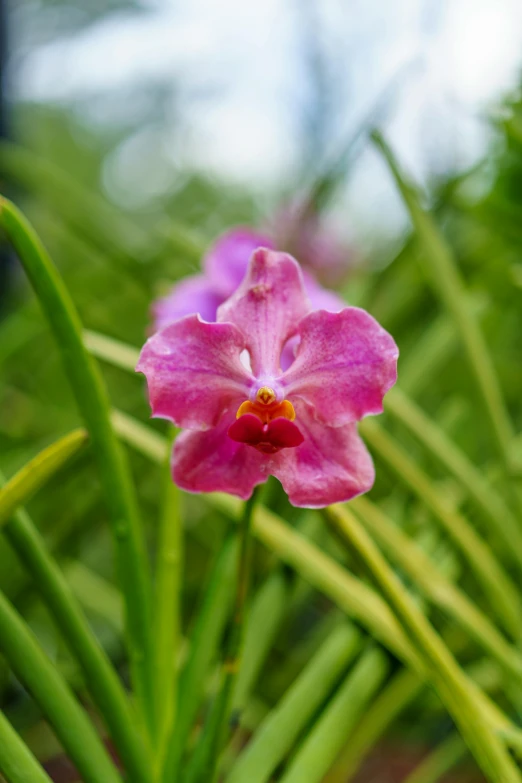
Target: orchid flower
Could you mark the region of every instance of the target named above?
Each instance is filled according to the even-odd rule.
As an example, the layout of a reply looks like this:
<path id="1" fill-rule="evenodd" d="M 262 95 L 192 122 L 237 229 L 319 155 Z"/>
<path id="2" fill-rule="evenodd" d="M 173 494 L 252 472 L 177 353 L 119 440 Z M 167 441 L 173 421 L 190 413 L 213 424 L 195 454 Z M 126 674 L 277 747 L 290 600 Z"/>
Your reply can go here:
<path id="1" fill-rule="evenodd" d="M 278 478 L 294 506 L 319 507 L 346 500 L 370 489 L 375 478 L 372 460 L 357 432 L 356 422 L 364 416 L 382 412 L 383 395 L 395 383 L 398 349 L 392 337 L 364 310 L 348 306 L 337 313 L 313 309 L 306 292 L 301 269 L 292 256 L 261 247 L 253 252 L 246 276 L 233 295 L 219 307 L 215 324 L 204 321 L 199 315 L 187 315 L 150 337 L 142 351 L 137 369 L 146 376 L 153 417 L 166 418 L 185 430 L 175 441 L 172 460 L 173 479 L 178 486 L 190 492 L 227 492 L 248 500 L 254 488 L 272 475 Z M 286 343 L 299 337 L 296 358 L 283 372 L 280 361 Z"/>
<path id="2" fill-rule="evenodd" d="M 154 328 L 159 330 L 188 314 L 199 313 L 205 321 L 215 321 L 218 307 L 236 290 L 246 273 L 249 259 L 255 249 L 262 247 L 274 249 L 272 239 L 244 225 L 227 231 L 216 240 L 203 258 L 203 273 L 187 277 L 175 284 L 168 295 L 155 302 L 153 306 Z M 320 286 L 311 274 L 303 271 L 303 277 L 306 290 L 314 309 L 324 309 L 335 312 L 343 308 L 345 304 L 337 294 Z"/>

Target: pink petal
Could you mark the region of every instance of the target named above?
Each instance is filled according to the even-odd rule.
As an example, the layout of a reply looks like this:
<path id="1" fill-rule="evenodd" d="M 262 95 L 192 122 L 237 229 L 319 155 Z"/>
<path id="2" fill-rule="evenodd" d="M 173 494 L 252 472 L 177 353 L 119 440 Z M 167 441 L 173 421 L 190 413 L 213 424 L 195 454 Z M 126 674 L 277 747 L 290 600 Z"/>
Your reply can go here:
<path id="1" fill-rule="evenodd" d="M 172 460 L 173 481 L 181 488 L 190 492 L 211 492 L 218 491 L 236 495 L 245 500 L 250 497 L 255 486 L 266 481 L 266 456 L 254 448 L 243 443 L 238 443 L 228 437 L 227 432 L 232 421 L 231 416 L 225 416 L 218 426 L 210 430 L 202 432 L 193 432 L 187 431 L 180 434 L 175 441 Z"/>
<path id="2" fill-rule="evenodd" d="M 227 231 L 218 238 L 209 249 L 203 261 L 203 266 L 205 274 L 212 283 L 214 289 L 224 298 L 230 296 L 241 282 L 245 276 L 252 253 L 259 247 L 274 248 L 272 240 L 267 236 L 243 225 Z"/>
<path id="3" fill-rule="evenodd" d="M 313 407 L 317 418 L 328 425 L 337 426 L 360 419 L 366 415 L 381 413 L 383 397 L 396 381 L 398 349 L 392 337 L 365 310 L 349 307 L 335 314 L 324 311 L 311 312 L 299 325 L 300 342 L 295 360 L 280 380 L 285 388 L 285 395 L 293 402 L 296 397 L 304 400 Z"/>
<path id="4" fill-rule="evenodd" d="M 159 331 L 180 318 L 192 314 L 199 314 L 203 320 L 211 322 L 216 320 L 217 309 L 224 299 L 212 286 L 210 282 L 202 274 L 185 278 L 174 285 L 168 295 L 159 299 L 154 303 L 152 308 L 155 330 Z"/>
<path id="5" fill-rule="evenodd" d="M 286 254 L 260 248 L 252 256 L 247 274 L 238 289 L 218 310 L 218 322 L 230 321 L 235 324 L 246 337 L 254 375 L 259 379 L 280 374 L 280 358 L 284 344 L 295 333 L 298 322 L 310 311 L 311 306 L 305 292 L 300 267 L 292 257 Z"/>
<path id="6" fill-rule="evenodd" d="M 137 370 L 146 375 L 153 416 L 171 420 L 180 427 L 197 428 L 207 428 L 215 425 L 227 409 L 235 410 L 247 398 L 253 380 L 240 360 L 241 351 L 245 348 L 245 341 L 239 330 L 232 323 L 212 324 L 201 321 L 197 315 L 190 315 L 183 318 L 149 338 L 141 352 Z"/>
<path id="7" fill-rule="evenodd" d="M 303 276 L 306 291 L 314 310 L 326 310 L 330 312 L 338 312 L 347 306 L 345 301 L 335 292 L 320 285 L 314 277 L 307 271 L 303 270 Z"/>
<path id="8" fill-rule="evenodd" d="M 272 456 L 269 471 L 280 481 L 294 507 L 319 508 L 338 502 L 344 502 L 370 489 L 374 481 L 374 469 L 372 459 L 357 432 L 356 424 L 352 423 L 341 427 L 329 427 L 320 423 L 314 418 L 310 409 L 302 403 L 296 407 L 296 421 L 304 437 L 303 443 L 296 448 L 287 448 Z"/>

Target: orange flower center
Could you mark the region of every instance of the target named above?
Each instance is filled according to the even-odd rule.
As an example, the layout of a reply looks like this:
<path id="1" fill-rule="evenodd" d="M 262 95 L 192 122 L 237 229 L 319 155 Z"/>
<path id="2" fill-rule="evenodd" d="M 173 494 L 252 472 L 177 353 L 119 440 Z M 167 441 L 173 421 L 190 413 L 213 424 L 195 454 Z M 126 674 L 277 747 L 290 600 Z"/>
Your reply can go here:
<path id="1" fill-rule="evenodd" d="M 255 402 L 245 401 L 239 406 L 236 416 L 238 418 L 246 414 L 250 414 L 254 415 L 261 420 L 263 424 L 267 424 L 274 419 L 279 418 L 285 418 L 290 421 L 294 421 L 296 417 L 295 411 L 291 402 L 286 399 L 277 404 L 275 391 L 269 387 L 265 386 L 260 388 L 257 392 Z"/>

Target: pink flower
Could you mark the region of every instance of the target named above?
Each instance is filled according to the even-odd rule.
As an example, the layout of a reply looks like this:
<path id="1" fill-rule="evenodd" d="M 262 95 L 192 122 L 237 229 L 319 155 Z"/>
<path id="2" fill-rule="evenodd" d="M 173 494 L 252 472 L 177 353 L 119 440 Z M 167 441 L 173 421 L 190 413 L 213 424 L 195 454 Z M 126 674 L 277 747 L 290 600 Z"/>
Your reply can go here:
<path id="1" fill-rule="evenodd" d="M 354 250 L 341 241 L 336 231 L 326 224 L 324 217 L 306 197 L 281 206 L 272 219 L 270 225 L 271 234 L 275 237 L 277 247 L 290 253 L 299 259 L 301 265 L 310 270 L 311 275 L 331 285 L 338 284 L 356 264 Z"/>
<path id="2" fill-rule="evenodd" d="M 186 316 L 151 337 L 143 348 L 137 368 L 147 379 L 153 416 L 168 419 L 186 430 L 176 439 L 172 459 L 173 479 L 181 488 L 193 492 L 223 491 L 247 499 L 256 485 L 264 482 L 269 474 L 279 479 L 294 506 L 321 507 L 351 498 L 370 489 L 374 479 L 373 462 L 357 432 L 356 421 L 369 414 L 381 413 L 384 393 L 395 383 L 398 350 L 392 337 L 364 310 L 348 307 L 337 313 L 311 309 L 298 263 L 287 254 L 260 248 L 253 253 L 246 277 L 232 296 L 219 308 L 216 323 L 207 323 L 196 315 Z M 295 360 L 284 372 L 279 361 L 286 342 L 297 337 L 299 342 Z"/>
<path id="3" fill-rule="evenodd" d="M 270 238 L 247 227 L 236 227 L 222 234 L 213 244 L 203 259 L 203 273 L 185 278 L 175 285 L 167 296 L 158 300 L 153 306 L 154 326 L 158 331 L 183 316 L 198 312 L 204 320 L 215 321 L 218 307 L 236 290 L 246 273 L 249 260 L 254 250 L 260 247 L 274 249 L 274 244 Z M 335 293 L 321 287 L 309 273 L 303 273 L 306 290 L 314 308 L 326 309 L 335 312 L 343 308 L 346 304 Z"/>

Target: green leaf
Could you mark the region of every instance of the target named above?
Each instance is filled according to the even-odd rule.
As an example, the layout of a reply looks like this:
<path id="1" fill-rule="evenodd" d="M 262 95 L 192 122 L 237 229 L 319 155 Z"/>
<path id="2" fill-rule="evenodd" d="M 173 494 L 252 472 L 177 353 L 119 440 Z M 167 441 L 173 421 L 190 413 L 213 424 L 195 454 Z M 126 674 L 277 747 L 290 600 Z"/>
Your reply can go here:
<path id="1" fill-rule="evenodd" d="M 12 727 L 0 709 L 0 771 L 10 783 L 53 783 L 49 777 L 20 737 Z"/>
<path id="2" fill-rule="evenodd" d="M 357 520 L 345 507 L 332 506 L 324 511 L 327 519 L 347 542 L 354 548 L 365 563 L 425 661 L 428 675 L 443 702 L 452 716 L 468 746 L 488 779 L 494 783 L 520 783 L 522 778 L 515 764 L 484 714 L 476 697 L 476 690 L 458 664 L 447 647 L 405 589 L 369 536 Z"/>
<path id="3" fill-rule="evenodd" d="M 254 515 L 253 534 L 283 562 L 294 570 L 307 582 L 328 597 L 343 611 L 367 629 L 370 634 L 380 641 L 424 679 L 427 673 L 425 666 L 388 605 L 378 593 L 353 575 L 266 508 L 258 506 Z M 137 426 L 128 427 L 135 422 L 130 417 L 125 417 L 125 423 L 120 435 L 127 440 L 130 428 L 132 435 L 128 441 L 145 455 L 161 465 L 167 442 L 147 427 L 136 422 Z M 483 693 L 476 688 L 475 695 L 482 711 L 497 733 L 502 733 L 509 745 L 522 753 L 522 731 Z M 218 493 L 202 494 L 203 499 L 212 507 L 237 521 L 242 502 L 232 496 Z M 155 448 L 149 448 L 152 441 Z"/>
<path id="4" fill-rule="evenodd" d="M 252 604 L 248 618 L 241 666 L 235 688 L 233 700 L 233 709 L 239 711 L 244 708 L 274 641 L 276 635 L 284 619 L 285 613 L 288 607 L 289 593 L 288 581 L 281 569 L 277 569 L 268 578 L 258 591 Z"/>
<path id="5" fill-rule="evenodd" d="M 382 683 L 388 672 L 389 664 L 387 656 L 380 650 L 376 648 L 364 653 L 350 672 L 308 734 L 286 773 L 281 777 L 281 783 L 321 783 L 343 747 L 349 739 L 351 732 L 364 711 L 365 707 Z"/>
<path id="6" fill-rule="evenodd" d="M 273 772 L 291 750 L 298 737 L 314 714 L 330 693 L 335 684 L 356 653 L 360 645 L 360 636 L 352 626 L 343 624 L 333 631 L 276 706 L 268 715 L 259 727 L 251 741 L 240 755 L 231 770 L 225 783 L 265 783 L 270 779 Z"/>
<path id="7" fill-rule="evenodd" d="M 150 765 L 142 738 L 137 730 L 136 717 L 116 673 L 92 632 L 63 575 L 55 561 L 47 551 L 43 540 L 27 514 L 20 509 L 5 526 L 3 532 L 23 563 L 60 629 L 64 640 L 82 668 L 87 685 L 104 719 L 132 781 L 139 783 L 151 780 Z"/>
<path id="8" fill-rule="evenodd" d="M 358 497 L 351 502 L 350 507 L 391 559 L 398 564 L 427 598 L 451 617 L 475 639 L 502 667 L 509 677 L 507 687 L 512 688 L 512 679 L 522 686 L 522 656 L 516 648 L 510 645 L 489 620 L 458 587 L 450 582 L 425 552 L 410 539 L 374 504 L 365 497 Z"/>
<path id="9" fill-rule="evenodd" d="M 139 350 L 127 344 L 102 334 L 84 329 L 83 334 L 84 344 L 88 351 L 95 357 L 124 370 L 135 372 L 139 357 Z"/>
<path id="10" fill-rule="evenodd" d="M 367 419 L 360 424 L 361 434 L 404 484 L 410 487 L 420 500 L 431 512 L 467 559 L 490 602 L 491 608 L 502 621 L 504 626 L 514 639 L 520 640 L 522 632 L 522 610 L 519 592 L 510 577 L 494 554 L 464 516 L 455 510 L 434 486 L 428 476 L 408 455 L 396 441 L 375 422 Z"/>
<path id="11" fill-rule="evenodd" d="M 427 757 L 404 779 L 403 783 L 436 783 L 460 761 L 467 755 L 467 748 L 461 737 L 457 734 L 451 734 L 448 738 L 441 743 L 436 749 L 429 753 Z"/>
<path id="12" fill-rule="evenodd" d="M 368 707 L 365 711 L 350 737 L 349 742 L 328 774 L 328 783 L 349 783 L 360 767 L 364 759 L 378 740 L 404 710 L 410 706 L 425 685 L 414 672 L 404 669 L 398 672 Z"/>
<path id="13" fill-rule="evenodd" d="M 18 508 L 25 503 L 71 459 L 72 459 L 87 442 L 87 434 L 85 430 L 78 429 L 63 437 L 45 449 L 18 471 L 0 490 L 0 529 Z"/>
<path id="14" fill-rule="evenodd" d="M 235 542 L 230 539 L 223 547 L 217 559 L 190 639 L 189 656 L 179 678 L 177 717 L 168 745 L 168 749 L 163 772 L 163 781 L 169 783 L 177 776 L 191 730 L 197 715 L 206 686 L 211 664 L 215 659 L 228 617 L 234 590 L 236 550 Z"/>
<path id="15" fill-rule="evenodd" d="M 151 591 L 143 535 L 132 480 L 126 458 L 111 427 L 109 402 L 100 372 L 83 344 L 81 323 L 69 294 L 58 272 L 33 229 L 16 207 L 3 198 L 0 210 L 0 224 L 17 252 L 48 320 L 61 353 L 66 371 L 91 439 L 107 504 L 110 511 L 116 552 L 118 574 L 124 595 L 126 608 L 125 617 L 131 670 L 139 707 L 150 733 L 154 734 L 155 715 L 151 626 Z"/>
<path id="16" fill-rule="evenodd" d="M 522 569 L 522 530 L 517 519 L 511 512 L 501 496 L 487 481 L 480 472 L 459 448 L 429 416 L 406 395 L 396 387 L 386 396 L 386 410 L 397 419 L 417 437 L 432 455 L 457 478 L 469 493 L 491 528 L 504 542 L 504 552 L 514 560 Z"/>
<path id="17" fill-rule="evenodd" d="M 416 188 L 405 180 L 393 155 L 392 151 L 378 132 L 374 132 L 371 137 L 386 159 L 408 210 L 419 239 L 422 251 L 421 260 L 435 291 L 453 318 L 466 352 L 469 364 L 475 378 L 494 437 L 500 458 L 510 473 L 510 443 L 513 437 L 513 430 L 502 395 L 501 390 L 488 349 L 476 320 L 471 311 L 467 306 L 465 287 L 451 249 L 430 215 L 422 209 Z"/>
<path id="18" fill-rule="evenodd" d="M 101 740 L 87 716 L 76 700 L 56 668 L 43 652 L 36 639 L 22 619 L 0 592 L 0 646 L 12 669 L 32 694 L 53 726 L 60 741 L 86 783 L 123 783 L 111 760 Z"/>

